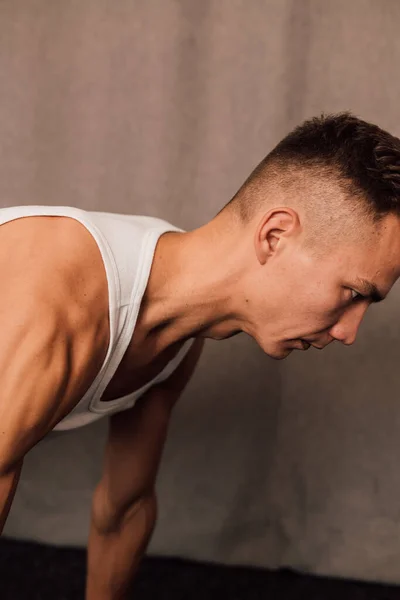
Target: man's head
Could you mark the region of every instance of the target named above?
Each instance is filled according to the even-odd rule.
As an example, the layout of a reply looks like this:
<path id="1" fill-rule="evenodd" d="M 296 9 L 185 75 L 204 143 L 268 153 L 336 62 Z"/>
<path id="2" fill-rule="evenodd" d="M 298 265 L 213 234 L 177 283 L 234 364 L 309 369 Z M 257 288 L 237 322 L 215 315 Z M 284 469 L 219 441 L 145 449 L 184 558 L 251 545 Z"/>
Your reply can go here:
<path id="1" fill-rule="evenodd" d="M 243 275 L 239 282 L 243 296 L 241 329 L 252 335 L 269 355 L 278 358 L 286 357 L 292 349 L 305 347 L 309 344 L 322 348 L 335 338 L 348 345 L 354 341 L 361 320 L 370 303 L 385 297 L 400 274 L 400 140 L 377 127 L 346 113 L 309 120 L 285 137 L 256 168 L 235 196 L 217 217 L 232 221 L 244 242 L 239 260 L 243 263 Z"/>

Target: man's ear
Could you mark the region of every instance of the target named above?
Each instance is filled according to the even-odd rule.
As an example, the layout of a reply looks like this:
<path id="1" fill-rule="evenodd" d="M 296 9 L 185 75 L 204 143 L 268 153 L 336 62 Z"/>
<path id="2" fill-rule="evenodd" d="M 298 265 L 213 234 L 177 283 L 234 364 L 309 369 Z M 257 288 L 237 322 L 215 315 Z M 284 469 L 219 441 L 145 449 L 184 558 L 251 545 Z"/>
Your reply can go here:
<path id="1" fill-rule="evenodd" d="M 282 249 L 284 243 L 300 233 L 301 229 L 300 219 L 298 213 L 292 209 L 287 207 L 276 207 L 264 214 L 257 227 L 254 240 L 256 253 L 260 264 L 264 264 L 273 256 Z"/>

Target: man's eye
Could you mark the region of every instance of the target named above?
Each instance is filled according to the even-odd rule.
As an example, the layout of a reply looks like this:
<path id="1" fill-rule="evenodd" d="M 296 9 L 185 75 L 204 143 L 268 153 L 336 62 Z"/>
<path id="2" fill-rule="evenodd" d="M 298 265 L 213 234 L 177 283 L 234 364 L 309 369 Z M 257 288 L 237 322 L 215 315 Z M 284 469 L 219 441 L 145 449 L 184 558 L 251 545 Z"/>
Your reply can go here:
<path id="1" fill-rule="evenodd" d="M 359 300 L 360 300 L 364 297 L 361 294 L 356 291 L 352 289 L 351 290 L 351 297 L 352 301 Z"/>

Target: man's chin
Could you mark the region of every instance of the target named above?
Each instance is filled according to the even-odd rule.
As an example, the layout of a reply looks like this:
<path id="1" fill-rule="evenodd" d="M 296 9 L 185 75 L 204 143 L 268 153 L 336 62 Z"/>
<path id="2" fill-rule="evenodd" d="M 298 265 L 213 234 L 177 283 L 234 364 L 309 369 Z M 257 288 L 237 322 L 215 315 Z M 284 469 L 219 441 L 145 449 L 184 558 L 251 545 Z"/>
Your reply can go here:
<path id="1" fill-rule="evenodd" d="M 293 349 L 286 349 L 283 351 L 278 352 L 280 353 L 271 354 L 267 353 L 268 355 L 269 356 L 275 360 L 283 360 L 289 356 L 292 353 Z"/>
<path id="2" fill-rule="evenodd" d="M 275 360 L 282 360 L 286 358 L 292 353 L 293 349 L 294 348 L 277 348 L 273 349 L 265 348 L 261 347 L 265 354 L 271 358 Z"/>

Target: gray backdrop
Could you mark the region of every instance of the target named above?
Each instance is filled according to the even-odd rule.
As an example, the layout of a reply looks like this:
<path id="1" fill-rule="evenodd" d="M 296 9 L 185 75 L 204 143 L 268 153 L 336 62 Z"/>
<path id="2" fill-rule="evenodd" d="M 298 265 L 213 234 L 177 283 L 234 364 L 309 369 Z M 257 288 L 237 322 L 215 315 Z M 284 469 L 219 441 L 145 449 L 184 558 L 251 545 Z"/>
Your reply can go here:
<path id="1" fill-rule="evenodd" d="M 394 0 L 247 0 L 0 0 L 0 204 L 65 204 L 90 209 L 157 215 L 185 228 L 195 227 L 214 215 L 232 195 L 253 167 L 290 128 L 315 113 L 349 109 L 399 135 L 400 2 Z M 176 411 L 160 475 L 160 517 L 151 552 L 233 563 L 273 566 L 287 565 L 314 572 L 400 582 L 400 474 L 398 470 L 400 418 L 398 362 L 400 339 L 398 312 L 399 289 L 397 285 L 387 303 L 370 311 L 354 348 L 331 347 L 322 353 L 295 354 L 282 364 L 271 361 L 246 337 L 208 345 L 194 379 Z M 61 544 L 85 544 L 91 493 L 98 476 L 106 423 L 101 423 L 79 431 L 50 436 L 29 455 L 7 529 L 9 535 Z"/>

